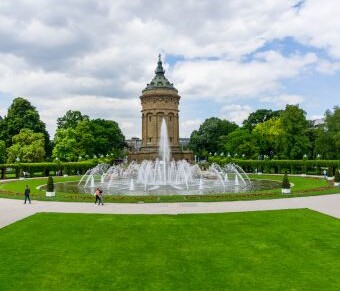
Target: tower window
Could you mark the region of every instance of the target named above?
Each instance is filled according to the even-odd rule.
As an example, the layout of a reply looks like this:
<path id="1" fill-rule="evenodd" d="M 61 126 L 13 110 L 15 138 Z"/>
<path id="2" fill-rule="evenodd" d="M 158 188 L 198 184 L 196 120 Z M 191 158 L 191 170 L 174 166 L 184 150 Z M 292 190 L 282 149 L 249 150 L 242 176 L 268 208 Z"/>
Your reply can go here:
<path id="1" fill-rule="evenodd" d="M 170 136 L 170 142 L 174 141 L 173 140 L 172 136 L 171 138 Z"/>
<path id="2" fill-rule="evenodd" d="M 152 138 L 148 138 L 148 141 L 151 142 L 152 140 Z"/>
<path id="3" fill-rule="evenodd" d="M 172 117 L 170 115 L 169 119 L 170 123 L 172 121 Z"/>
<path id="4" fill-rule="evenodd" d="M 151 122 L 151 116 L 149 116 L 149 122 Z"/>

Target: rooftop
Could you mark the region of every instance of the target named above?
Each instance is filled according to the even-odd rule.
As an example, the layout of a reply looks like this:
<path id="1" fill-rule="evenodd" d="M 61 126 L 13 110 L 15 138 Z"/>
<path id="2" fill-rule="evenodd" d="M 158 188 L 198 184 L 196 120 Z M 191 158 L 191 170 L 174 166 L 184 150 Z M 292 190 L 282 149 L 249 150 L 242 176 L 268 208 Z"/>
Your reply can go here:
<path id="1" fill-rule="evenodd" d="M 161 56 L 159 53 L 157 67 L 155 71 L 155 75 L 151 82 L 149 83 L 143 91 L 144 92 L 150 90 L 162 88 L 171 89 L 176 91 L 177 93 L 177 89 L 173 86 L 173 84 L 169 82 L 167 78 L 165 76 L 165 71 L 162 65 Z"/>

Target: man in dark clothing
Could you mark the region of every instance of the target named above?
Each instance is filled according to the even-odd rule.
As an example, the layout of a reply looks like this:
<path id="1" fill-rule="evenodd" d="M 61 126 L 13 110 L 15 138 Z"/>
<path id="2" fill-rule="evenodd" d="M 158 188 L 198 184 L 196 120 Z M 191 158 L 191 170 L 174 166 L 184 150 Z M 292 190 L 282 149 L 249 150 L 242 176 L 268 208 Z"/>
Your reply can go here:
<path id="1" fill-rule="evenodd" d="M 31 205 L 30 193 L 30 189 L 27 184 L 24 192 L 25 198 L 24 204 L 26 204 L 27 199 Z"/>

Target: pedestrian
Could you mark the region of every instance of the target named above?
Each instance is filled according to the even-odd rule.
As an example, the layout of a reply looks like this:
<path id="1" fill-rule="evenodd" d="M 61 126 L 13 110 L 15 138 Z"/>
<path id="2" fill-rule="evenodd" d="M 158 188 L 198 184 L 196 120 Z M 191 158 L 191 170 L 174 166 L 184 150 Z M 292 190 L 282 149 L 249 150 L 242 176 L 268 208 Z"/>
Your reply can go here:
<path id="1" fill-rule="evenodd" d="M 99 203 L 102 205 L 104 205 L 103 202 L 103 197 L 104 199 L 103 194 L 103 192 L 101 188 L 99 188 L 99 199 L 100 199 Z"/>
<path id="2" fill-rule="evenodd" d="M 323 175 L 326 180 L 327 178 L 327 172 L 325 168 L 323 171 Z"/>
<path id="3" fill-rule="evenodd" d="M 25 205 L 28 199 L 29 203 L 30 204 L 31 204 L 30 193 L 30 188 L 28 186 L 27 184 L 24 192 L 25 199 L 24 202 Z"/>
<path id="4" fill-rule="evenodd" d="M 96 188 L 96 190 L 94 194 L 95 198 L 95 203 L 96 205 L 98 200 L 98 207 L 100 205 L 100 201 L 101 201 L 99 194 L 100 196 L 100 192 L 99 188 Z"/>

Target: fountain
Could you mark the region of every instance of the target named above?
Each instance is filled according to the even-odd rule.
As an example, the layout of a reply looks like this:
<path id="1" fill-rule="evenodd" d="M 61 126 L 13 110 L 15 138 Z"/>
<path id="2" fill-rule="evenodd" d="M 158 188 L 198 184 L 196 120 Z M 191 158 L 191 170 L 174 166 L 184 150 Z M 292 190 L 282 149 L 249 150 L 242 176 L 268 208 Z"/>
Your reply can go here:
<path id="1" fill-rule="evenodd" d="M 242 192 L 247 190 L 251 184 L 249 178 L 239 166 L 233 164 L 229 164 L 223 167 L 213 163 L 207 171 L 202 171 L 197 164 L 191 164 L 184 160 L 176 161 L 171 159 L 171 152 L 165 119 L 163 118 L 161 126 L 161 130 L 159 146 L 159 158 L 155 160 L 144 160 L 139 164 L 133 160 L 127 167 L 116 165 L 110 166 L 106 164 L 101 164 L 90 170 L 83 176 L 78 185 L 83 191 L 90 190 L 99 185 L 107 194 L 120 195 L 178 195 L 205 194 L 235 192 Z"/>

